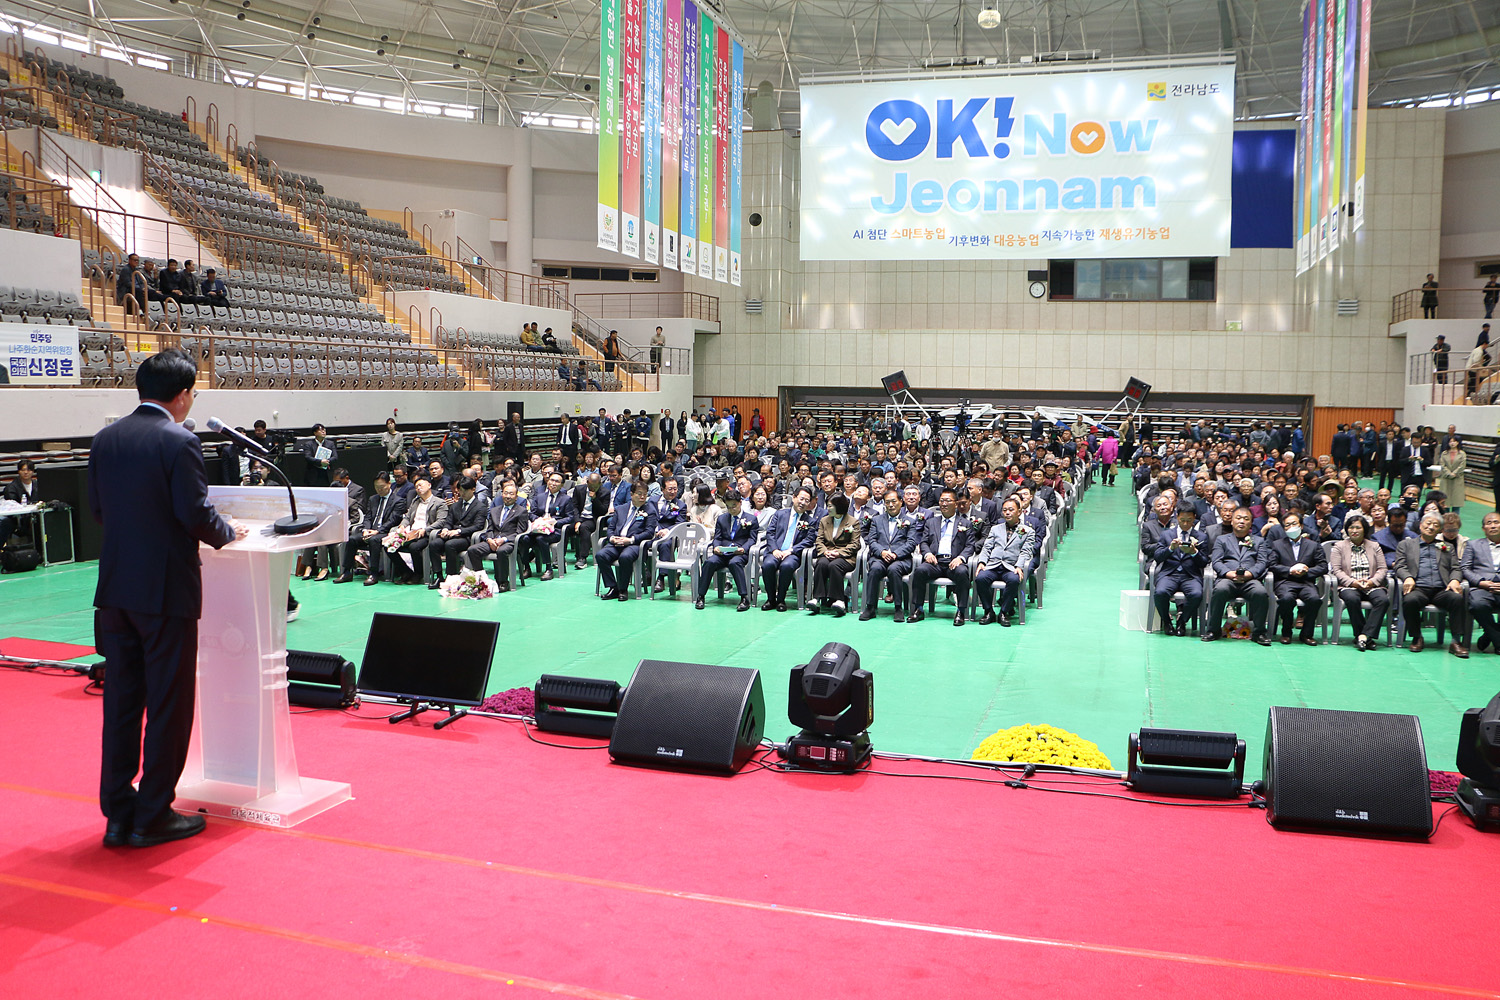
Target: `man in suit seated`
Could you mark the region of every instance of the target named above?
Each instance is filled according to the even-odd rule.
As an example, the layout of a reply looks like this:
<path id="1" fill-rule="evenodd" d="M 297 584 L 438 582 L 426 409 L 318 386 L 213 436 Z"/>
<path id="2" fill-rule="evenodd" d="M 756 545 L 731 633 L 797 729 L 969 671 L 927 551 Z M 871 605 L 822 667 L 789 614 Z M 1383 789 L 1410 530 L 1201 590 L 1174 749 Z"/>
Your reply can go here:
<path id="1" fill-rule="evenodd" d="M 1249 508 L 1238 507 L 1230 518 L 1231 532 L 1218 538 L 1211 555 L 1211 564 L 1217 576 L 1212 593 L 1210 619 L 1202 639 L 1207 642 L 1222 638 L 1222 619 L 1225 608 L 1233 599 L 1243 598 L 1247 601 L 1251 620 L 1253 641 L 1262 646 L 1270 645 L 1266 621 L 1269 599 L 1266 583 L 1262 579 L 1270 564 L 1270 549 L 1260 536 L 1251 533 L 1253 518 Z"/>
<path id="2" fill-rule="evenodd" d="M 811 515 L 815 496 L 809 487 L 800 487 L 793 494 L 791 506 L 777 511 L 769 519 L 765 528 L 761 570 L 766 599 L 761 606 L 762 611 L 776 610 L 782 612 L 786 610 L 785 599 L 787 591 L 799 570 L 804 552 L 812 543 L 817 524 Z"/>
<path id="3" fill-rule="evenodd" d="M 953 582 L 959 609 L 954 618 L 954 626 L 961 626 L 966 620 L 970 578 L 967 561 L 973 554 L 972 525 L 967 519 L 958 517 L 955 490 L 946 487 L 939 493 L 939 515 L 925 519 L 917 551 L 919 557 L 913 568 L 911 580 L 912 623 L 925 620 L 924 606 L 931 581 L 945 577 Z"/>
<path id="4" fill-rule="evenodd" d="M 911 571 L 910 559 L 916 545 L 914 522 L 903 514 L 900 496 L 894 491 L 885 493 L 882 511 L 867 521 L 864 527 L 864 539 L 869 552 L 864 584 L 864 605 L 859 617 L 862 622 L 875 618 L 877 604 L 884 584 L 888 584 L 894 597 L 893 612 L 895 622 L 900 623 L 905 621 L 903 578 Z"/>
<path id="5" fill-rule="evenodd" d="M 340 556 L 341 575 L 335 579 L 334 583 L 347 583 L 353 580 L 356 551 L 366 549 L 369 569 L 366 585 L 372 585 L 380 580 L 381 539 L 400 523 L 406 512 L 406 502 L 393 491 L 390 474 L 382 470 L 375 475 L 374 493 L 365 498 L 362 526 L 351 531 L 351 537 L 343 544 Z"/>
<path id="6" fill-rule="evenodd" d="M 1152 504 L 1152 512 L 1147 515 L 1139 529 L 1139 551 L 1149 557 L 1155 552 L 1161 533 L 1175 526 L 1174 516 L 1176 505 L 1175 495 L 1169 491 L 1157 495 Z"/>
<path id="7" fill-rule="evenodd" d="M 505 557 L 511 553 L 529 526 L 530 512 L 526 506 L 518 502 L 517 489 L 514 482 L 503 482 L 500 498 L 490 507 L 484 533 L 464 554 L 464 564 L 474 571 L 482 568 L 484 559 L 495 556 L 494 578 L 499 592 L 503 593 L 511 589 Z"/>
<path id="8" fill-rule="evenodd" d="M 592 472 L 572 489 L 573 506 L 578 513 L 574 534 L 575 542 L 575 569 L 583 569 L 592 546 L 593 534 L 609 515 L 611 500 L 610 491 L 605 488 L 601 475 L 597 472 Z"/>
<path id="9" fill-rule="evenodd" d="M 452 576 L 460 573 L 460 560 L 471 546 L 471 536 L 485 526 L 489 505 L 477 494 L 477 482 L 465 475 L 458 481 L 456 495 L 448 505 L 445 521 L 432 532 L 431 555 L 434 565 L 441 557 L 447 575 Z M 429 583 L 429 589 L 438 589 L 440 583 L 435 580 Z"/>
<path id="10" fill-rule="evenodd" d="M 1197 508 L 1191 501 L 1179 503 L 1176 525 L 1162 532 L 1155 550 L 1150 555 L 1157 567 L 1152 598 L 1165 635 L 1186 636 L 1186 624 L 1194 609 L 1201 603 L 1203 571 L 1208 565 L 1211 546 L 1197 526 Z M 1174 595 L 1179 592 L 1183 595 L 1174 620 L 1171 614 L 1171 603 Z"/>
<path id="11" fill-rule="evenodd" d="M 199 288 L 198 302 L 216 309 L 221 308 L 227 309 L 230 305 L 226 283 L 218 276 L 214 268 L 207 268 Z"/>
<path id="12" fill-rule="evenodd" d="M 1010 627 L 1021 587 L 1030 566 L 1036 539 L 1034 529 L 1022 519 L 1019 500 L 1013 495 L 1001 504 L 1001 521 L 990 529 L 981 549 L 974 581 L 978 598 L 985 611 L 977 623 L 985 626 L 997 620 L 993 606 L 993 587 L 998 582 L 1004 588 L 998 620 L 1002 627 Z"/>
<path id="13" fill-rule="evenodd" d="M 656 532 L 658 516 L 655 508 L 648 503 L 649 491 L 645 483 L 636 483 L 632 489 L 629 504 L 616 506 L 609 519 L 608 538 L 596 553 L 595 562 L 605 589 L 600 598 L 606 600 L 629 600 L 630 580 L 636 563 L 642 556 L 643 548 Z"/>
<path id="14" fill-rule="evenodd" d="M 1473 540 L 1466 546 L 1461 562 L 1462 574 L 1469 584 L 1468 606 L 1475 622 L 1480 626 L 1482 633 L 1476 647 L 1482 652 L 1489 648 L 1500 654 L 1500 626 L 1497 626 L 1496 613 L 1500 606 L 1500 513 L 1490 512 L 1484 515 L 1482 526 L 1485 537 L 1481 540 Z"/>
<path id="15" fill-rule="evenodd" d="M 1438 537 L 1441 527 L 1441 516 L 1433 512 L 1420 519 L 1418 538 L 1403 538 L 1397 548 L 1394 573 L 1401 589 L 1405 629 L 1410 651 L 1420 653 L 1425 647 L 1421 626 L 1422 609 L 1431 604 L 1448 613 L 1450 629 L 1454 641 L 1449 644 L 1449 652 L 1459 658 L 1467 658 L 1469 629 L 1466 603 L 1463 593 L 1464 574 L 1454 548 Z"/>
<path id="16" fill-rule="evenodd" d="M 741 612 L 749 610 L 748 584 L 745 572 L 749 551 L 754 544 L 759 532 L 759 522 L 755 515 L 741 510 L 741 499 L 737 490 L 731 489 L 725 493 L 724 500 L 726 511 L 717 517 L 714 532 L 700 568 L 694 607 L 699 610 L 704 609 L 707 590 L 719 570 L 726 569 L 734 581 L 740 600 L 736 610 Z"/>
<path id="17" fill-rule="evenodd" d="M 1397 550 L 1400 542 L 1406 538 L 1416 539 L 1418 535 L 1407 528 L 1408 514 L 1406 509 L 1398 504 L 1392 504 L 1386 510 L 1386 526 L 1374 532 L 1373 539 L 1380 547 L 1385 558 L 1387 570 L 1391 572 L 1394 568 Z"/>
<path id="18" fill-rule="evenodd" d="M 1313 637 L 1314 626 L 1322 601 L 1317 582 L 1327 573 L 1327 558 L 1320 542 L 1304 534 L 1302 521 L 1295 512 L 1287 512 L 1282 520 L 1285 535 L 1270 541 L 1271 568 L 1275 578 L 1274 587 L 1281 623 L 1281 644 L 1291 644 L 1293 621 L 1297 614 L 1296 601 L 1303 601 L 1303 626 L 1297 640 L 1304 645 L 1317 646 L 1317 641 Z"/>
<path id="19" fill-rule="evenodd" d="M 654 536 L 655 551 L 657 560 L 670 561 L 675 558 L 676 543 L 666 537 L 675 526 L 686 522 L 689 518 L 687 506 L 680 494 L 679 481 L 674 477 L 669 476 L 662 479 L 662 493 L 656 502 L 657 526 Z M 658 593 L 665 589 L 666 581 L 664 575 L 659 575 L 652 585 L 654 592 Z"/>
<path id="20" fill-rule="evenodd" d="M 37 502 L 36 491 L 35 464 L 29 459 L 22 459 L 17 463 L 17 477 L 7 484 L 3 492 L 3 499 L 25 506 Z M 13 517 L 0 517 L 0 547 L 3 547 L 10 537 L 18 529 L 20 519 Z"/>
<path id="21" fill-rule="evenodd" d="M 520 553 L 523 573 L 536 560 L 541 581 L 550 581 L 556 568 L 552 561 L 552 546 L 562 541 L 565 530 L 576 521 L 576 509 L 573 505 L 571 496 L 563 490 L 564 478 L 560 472 L 554 471 L 547 476 L 545 487 L 533 490 L 528 504 L 531 514 L 531 524 L 522 540 Z"/>

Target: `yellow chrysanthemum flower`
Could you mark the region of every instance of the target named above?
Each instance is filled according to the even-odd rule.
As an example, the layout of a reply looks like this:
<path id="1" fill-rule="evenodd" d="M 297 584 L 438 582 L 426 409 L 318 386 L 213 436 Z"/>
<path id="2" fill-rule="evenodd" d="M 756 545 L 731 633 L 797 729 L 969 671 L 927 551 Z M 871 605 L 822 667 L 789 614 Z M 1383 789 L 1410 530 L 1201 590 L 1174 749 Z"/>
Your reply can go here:
<path id="1" fill-rule="evenodd" d="M 1096 744 L 1068 731 L 1053 726 L 1028 724 L 1000 730 L 982 741 L 972 754 L 972 759 L 1046 764 L 1107 770 L 1113 769 L 1111 763 Z"/>

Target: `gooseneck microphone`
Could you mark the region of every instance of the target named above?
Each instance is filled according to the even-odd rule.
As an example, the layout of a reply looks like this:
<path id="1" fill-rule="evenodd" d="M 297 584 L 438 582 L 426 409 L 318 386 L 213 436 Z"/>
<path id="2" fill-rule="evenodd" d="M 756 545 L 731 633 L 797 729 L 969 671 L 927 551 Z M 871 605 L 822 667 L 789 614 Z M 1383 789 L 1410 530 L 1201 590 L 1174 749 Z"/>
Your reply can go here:
<path id="1" fill-rule="evenodd" d="M 181 426 L 186 430 L 190 432 L 194 431 L 196 427 L 196 423 L 194 419 L 190 417 L 186 417 L 182 422 Z"/>
<path id="2" fill-rule="evenodd" d="M 269 460 L 269 454 L 265 447 L 242 433 L 227 425 L 217 417 L 210 417 L 207 422 L 208 429 L 220 434 L 256 456 L 256 460 L 266 467 L 287 488 L 291 514 L 274 522 L 273 531 L 280 535 L 294 535 L 306 533 L 315 529 L 320 520 L 314 515 L 299 515 L 294 492 L 289 481 L 283 472 Z"/>

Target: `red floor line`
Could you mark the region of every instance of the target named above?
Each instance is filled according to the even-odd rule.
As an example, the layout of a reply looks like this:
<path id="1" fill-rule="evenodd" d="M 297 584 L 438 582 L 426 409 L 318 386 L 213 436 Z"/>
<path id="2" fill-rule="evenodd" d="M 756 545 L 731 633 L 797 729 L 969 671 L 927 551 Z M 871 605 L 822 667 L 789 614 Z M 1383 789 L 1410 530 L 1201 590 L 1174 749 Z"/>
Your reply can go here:
<path id="1" fill-rule="evenodd" d="M 415 953 L 390 950 L 274 926 L 172 907 L 106 892 L 0 873 L 0 884 L 112 906 L 128 908 L 160 916 L 184 919 L 190 922 L 214 924 L 268 937 L 339 951 L 356 956 L 400 963 L 427 970 L 450 973 L 510 985 L 517 985 L 587 1000 L 639 1000 L 628 995 L 493 970 L 477 966 L 437 959 Z"/>
<path id="2" fill-rule="evenodd" d="M 942 924 L 878 917 L 658 887 L 487 861 L 420 849 L 292 829 L 263 827 L 210 817 L 210 823 L 246 827 L 270 833 L 346 847 L 401 855 L 437 862 L 593 887 L 744 909 L 960 937 L 1178 963 L 1386 986 L 1450 995 L 1500 1000 L 1500 993 L 1480 989 L 1229 958 L 1098 943 L 1047 938 Z M 90 796 L 0 782 L 1 789 L 81 801 L 95 801 Z M 13 876 L 0 875 L 0 881 L 10 880 Z M 154 904 L 142 904 L 154 910 Z"/>

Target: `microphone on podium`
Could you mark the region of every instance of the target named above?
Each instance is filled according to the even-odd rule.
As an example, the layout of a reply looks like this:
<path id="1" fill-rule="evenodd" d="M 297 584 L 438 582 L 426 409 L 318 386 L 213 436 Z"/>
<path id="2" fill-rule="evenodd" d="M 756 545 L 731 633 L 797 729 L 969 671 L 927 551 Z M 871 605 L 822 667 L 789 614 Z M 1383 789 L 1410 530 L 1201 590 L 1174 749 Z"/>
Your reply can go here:
<path id="1" fill-rule="evenodd" d="M 287 488 L 291 512 L 290 516 L 281 518 L 273 523 L 274 533 L 281 535 L 293 535 L 306 533 L 315 529 L 320 520 L 314 515 L 299 515 L 294 492 L 289 481 L 283 472 L 269 460 L 269 453 L 262 445 L 215 417 L 210 417 L 207 422 L 208 429 L 218 433 L 254 454 L 258 462 L 267 467 Z"/>
<path id="2" fill-rule="evenodd" d="M 194 431 L 196 427 L 196 423 L 194 419 L 189 416 L 182 421 L 182 427 L 190 432 Z"/>

